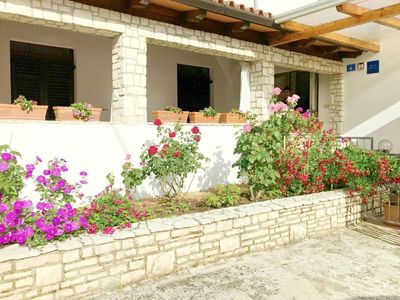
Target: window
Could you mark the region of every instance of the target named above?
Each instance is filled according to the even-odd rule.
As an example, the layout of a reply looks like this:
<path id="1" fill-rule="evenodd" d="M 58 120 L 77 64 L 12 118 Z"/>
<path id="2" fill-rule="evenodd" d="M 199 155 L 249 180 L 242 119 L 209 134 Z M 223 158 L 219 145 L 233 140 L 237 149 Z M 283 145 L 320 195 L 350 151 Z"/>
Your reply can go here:
<path id="1" fill-rule="evenodd" d="M 212 82 L 210 79 L 210 68 L 199 67 L 187 65 L 178 64 L 178 107 L 185 111 L 190 111 L 195 112 L 200 110 L 206 107 L 210 106 L 210 85 Z"/>
<path id="2" fill-rule="evenodd" d="M 36 100 L 41 104 L 50 106 L 46 118 L 51 120 L 55 118 L 51 106 L 68 106 L 74 102 L 74 54 L 72 49 L 45 46 L 11 41 L 10 45 L 11 61 L 11 94 L 12 99 L 16 99 L 19 95 L 23 95 L 30 99 Z"/>

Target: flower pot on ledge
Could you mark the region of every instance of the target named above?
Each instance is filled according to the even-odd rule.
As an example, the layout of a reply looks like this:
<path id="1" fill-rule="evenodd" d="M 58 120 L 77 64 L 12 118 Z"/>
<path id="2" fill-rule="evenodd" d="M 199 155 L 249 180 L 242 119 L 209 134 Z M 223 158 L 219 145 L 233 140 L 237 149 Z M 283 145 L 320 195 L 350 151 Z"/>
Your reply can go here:
<path id="1" fill-rule="evenodd" d="M 221 114 L 219 113 L 215 116 L 205 116 L 203 113 L 199 112 L 191 112 L 190 111 L 189 116 L 190 123 L 219 123 Z"/>
<path id="2" fill-rule="evenodd" d="M 246 123 L 247 120 L 246 119 L 243 115 L 236 113 L 222 113 L 220 119 L 220 123 L 233 124 L 237 124 Z"/>
<path id="3" fill-rule="evenodd" d="M 159 119 L 163 122 L 172 123 L 187 123 L 189 112 L 187 111 L 183 111 L 179 113 L 171 111 L 166 111 L 163 110 L 159 111 L 153 111 L 152 114 L 154 119 Z"/>
<path id="4" fill-rule="evenodd" d="M 32 111 L 28 112 L 25 111 L 21 109 L 20 105 L 12 104 L 0 104 L 0 119 L 4 119 L 25 120 L 45 120 L 46 114 L 48 107 L 49 106 L 43 105 L 33 105 L 32 107 Z"/>
<path id="5" fill-rule="evenodd" d="M 58 106 L 54 106 L 53 108 L 56 120 L 57 121 L 74 121 L 83 122 L 83 120 L 78 119 L 73 116 L 73 111 L 71 107 Z M 102 108 L 92 108 L 92 121 L 97 122 L 99 123 L 102 110 Z"/>

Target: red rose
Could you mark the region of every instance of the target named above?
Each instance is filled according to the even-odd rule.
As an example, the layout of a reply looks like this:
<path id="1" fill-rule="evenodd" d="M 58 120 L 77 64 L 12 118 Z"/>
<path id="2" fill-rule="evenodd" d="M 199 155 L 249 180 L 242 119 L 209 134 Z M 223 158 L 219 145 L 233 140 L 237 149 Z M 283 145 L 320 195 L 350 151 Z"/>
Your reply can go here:
<path id="1" fill-rule="evenodd" d="M 161 120 L 157 118 L 157 120 L 156 118 L 153 122 L 153 124 L 157 126 L 161 126 L 162 125 L 162 121 Z"/>
<path id="2" fill-rule="evenodd" d="M 198 127 L 196 126 L 194 126 L 191 130 L 193 134 L 198 134 L 200 131 Z"/>
<path id="3" fill-rule="evenodd" d="M 90 208 L 85 208 L 83 211 L 83 213 L 85 217 L 89 217 L 91 215 L 91 211 Z"/>
<path id="4" fill-rule="evenodd" d="M 170 132 L 169 135 L 170 138 L 172 138 L 176 137 L 176 133 L 174 132 Z"/>
<path id="5" fill-rule="evenodd" d="M 174 157 L 179 158 L 181 156 L 180 152 L 176 151 L 174 151 L 173 154 Z"/>
<path id="6" fill-rule="evenodd" d="M 95 223 L 91 224 L 90 223 L 88 230 L 90 234 L 95 234 L 97 231 L 97 224 Z"/>
<path id="7" fill-rule="evenodd" d="M 194 138 L 195 142 L 199 142 L 201 138 L 199 135 L 196 135 Z"/>
<path id="8" fill-rule="evenodd" d="M 105 234 L 113 234 L 115 231 L 112 227 L 108 226 L 109 227 L 105 227 L 102 232 Z"/>
<path id="9" fill-rule="evenodd" d="M 148 150 L 149 155 L 154 155 L 158 152 L 158 148 L 155 146 L 150 146 Z"/>

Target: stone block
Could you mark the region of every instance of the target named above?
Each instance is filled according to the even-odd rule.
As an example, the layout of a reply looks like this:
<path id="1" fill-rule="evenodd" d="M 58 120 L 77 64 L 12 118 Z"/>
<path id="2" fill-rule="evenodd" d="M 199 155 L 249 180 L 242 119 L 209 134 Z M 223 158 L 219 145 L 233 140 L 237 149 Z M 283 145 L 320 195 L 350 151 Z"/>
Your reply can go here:
<path id="1" fill-rule="evenodd" d="M 56 264 L 58 265 L 54 265 L 43 267 L 38 267 L 36 270 L 36 285 L 39 286 L 45 286 L 61 282 L 62 280 L 62 264 Z"/>
<path id="2" fill-rule="evenodd" d="M 169 274 L 174 270 L 175 259 L 175 255 L 173 250 L 168 252 L 160 253 L 161 254 L 149 255 L 147 258 L 146 270 L 146 274 L 151 277 Z"/>
<path id="3" fill-rule="evenodd" d="M 121 275 L 121 284 L 126 284 L 140 281 L 141 280 L 145 277 L 145 271 L 144 269 L 142 270 L 138 270 L 126 273 Z"/>
<path id="4" fill-rule="evenodd" d="M 240 247 L 240 240 L 239 236 L 235 236 L 227 238 L 221 240 L 220 243 L 220 247 L 221 253 L 223 253 L 233 251 L 238 248 Z"/>

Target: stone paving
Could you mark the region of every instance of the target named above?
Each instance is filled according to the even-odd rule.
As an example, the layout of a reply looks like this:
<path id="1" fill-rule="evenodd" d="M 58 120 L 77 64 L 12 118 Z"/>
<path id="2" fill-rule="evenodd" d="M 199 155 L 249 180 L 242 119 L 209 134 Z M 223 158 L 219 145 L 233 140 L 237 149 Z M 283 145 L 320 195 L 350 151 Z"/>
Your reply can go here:
<path id="1" fill-rule="evenodd" d="M 112 291 L 93 298 L 98 300 L 135 299 L 153 300 L 162 299 L 236 299 L 240 300 L 255 299 L 383 299 L 400 299 L 400 248 L 396 246 L 355 231 L 350 229 L 342 229 L 323 236 L 269 251 L 225 260 L 215 266 L 194 268 L 162 279 L 149 281 Z"/>

